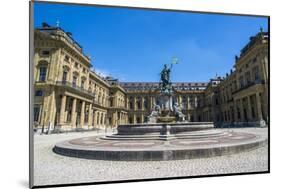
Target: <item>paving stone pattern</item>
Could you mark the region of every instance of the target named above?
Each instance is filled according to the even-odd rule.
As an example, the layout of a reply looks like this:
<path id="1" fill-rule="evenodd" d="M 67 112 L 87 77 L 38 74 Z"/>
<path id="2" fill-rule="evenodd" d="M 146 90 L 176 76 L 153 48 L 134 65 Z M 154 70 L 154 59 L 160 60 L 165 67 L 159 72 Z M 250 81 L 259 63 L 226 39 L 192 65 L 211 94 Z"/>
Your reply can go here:
<path id="1" fill-rule="evenodd" d="M 115 161 L 93 160 L 83 159 L 70 157 L 59 155 L 53 152 L 52 149 L 56 143 L 63 141 L 77 138 L 98 135 L 94 132 L 76 133 L 68 133 L 48 135 L 35 135 L 34 138 L 34 178 L 35 185 L 65 184 L 70 183 L 79 183 L 120 180 L 141 179 L 152 178 L 175 177 L 185 176 L 206 175 L 233 173 L 238 173 L 264 171 L 268 171 L 268 147 L 266 146 L 248 152 L 244 152 L 232 155 L 223 156 L 208 158 L 182 160 L 164 161 Z M 230 131 L 244 132 L 244 131 L 267 135 L 267 128 L 248 128 L 246 129 L 231 129 Z"/>

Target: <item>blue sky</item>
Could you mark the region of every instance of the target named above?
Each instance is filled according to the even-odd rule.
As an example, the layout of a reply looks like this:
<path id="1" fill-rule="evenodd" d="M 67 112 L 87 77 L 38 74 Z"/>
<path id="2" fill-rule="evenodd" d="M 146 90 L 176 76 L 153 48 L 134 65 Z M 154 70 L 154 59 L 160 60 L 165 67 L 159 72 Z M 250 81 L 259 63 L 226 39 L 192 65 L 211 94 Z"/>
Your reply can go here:
<path id="1" fill-rule="evenodd" d="M 41 26 L 41 22 L 46 22 L 50 25 L 56 25 L 56 21 L 59 20 L 60 26 L 66 31 L 71 32 L 74 38 L 83 48 L 84 52 L 92 57 L 92 62 L 93 67 L 98 73 L 115 77 L 122 81 L 159 81 L 159 74 L 164 64 L 170 64 L 173 57 L 177 57 L 179 61 L 173 68 L 171 77 L 172 81 L 179 82 L 183 81 L 190 82 L 205 82 L 216 75 L 223 76 L 234 66 L 234 55 L 239 55 L 240 51 L 246 44 L 249 40 L 249 37 L 256 34 L 261 26 L 268 32 L 267 23 L 267 18 L 242 16 L 235 16 L 211 14 L 204 14 L 185 12 L 167 12 L 155 10 L 148 10 L 102 7 L 97 7 L 77 5 L 48 4 L 44 3 L 35 3 L 34 10 L 34 17 L 35 27 Z"/>

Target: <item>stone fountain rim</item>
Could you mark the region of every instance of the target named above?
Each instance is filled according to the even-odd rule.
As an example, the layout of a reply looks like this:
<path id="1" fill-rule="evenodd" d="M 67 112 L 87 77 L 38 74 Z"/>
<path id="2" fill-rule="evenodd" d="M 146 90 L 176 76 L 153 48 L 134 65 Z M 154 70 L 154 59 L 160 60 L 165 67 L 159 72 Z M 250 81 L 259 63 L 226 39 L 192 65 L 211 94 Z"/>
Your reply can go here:
<path id="1" fill-rule="evenodd" d="M 118 125 L 118 127 L 127 126 L 135 127 L 138 126 L 162 126 L 167 125 L 174 126 L 189 125 L 204 125 L 202 126 L 208 125 L 212 125 L 215 123 L 211 122 L 177 122 L 175 123 L 144 123 L 128 124 L 122 124 Z"/>

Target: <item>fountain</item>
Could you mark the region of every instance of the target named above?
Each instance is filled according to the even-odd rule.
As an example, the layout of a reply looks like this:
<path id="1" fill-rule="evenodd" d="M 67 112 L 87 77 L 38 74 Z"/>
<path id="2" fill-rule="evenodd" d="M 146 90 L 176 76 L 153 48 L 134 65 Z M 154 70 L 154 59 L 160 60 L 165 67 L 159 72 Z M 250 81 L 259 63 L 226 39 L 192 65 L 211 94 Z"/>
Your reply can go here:
<path id="1" fill-rule="evenodd" d="M 185 115 L 181 112 L 181 108 L 179 104 L 177 102 L 173 102 L 173 93 L 174 93 L 170 79 L 170 74 L 172 67 L 172 63 L 169 69 L 165 63 L 163 70 L 161 72 L 161 80 L 159 84 L 160 91 L 159 100 L 159 104 L 154 104 L 154 110 L 148 118 L 148 122 L 151 123 L 155 122 L 160 123 L 169 123 L 177 121 L 185 121 Z"/>
<path id="2" fill-rule="evenodd" d="M 175 138 L 174 134 L 182 133 L 186 132 L 202 130 L 213 128 L 214 126 L 212 122 L 202 122 L 198 123 L 194 122 L 188 122 L 185 118 L 185 116 L 182 112 L 181 106 L 175 101 L 173 101 L 174 93 L 170 79 L 170 75 L 173 63 L 170 68 L 165 64 L 161 72 L 161 78 L 159 84 L 160 95 L 157 98 L 157 104 L 154 104 L 154 108 L 151 113 L 147 118 L 147 122 L 143 124 L 135 124 L 119 125 L 117 134 L 113 136 L 115 138 L 121 135 L 123 139 L 126 136 L 142 137 L 150 135 L 154 135 L 154 138 L 157 134 L 159 138 L 167 140 L 171 138 Z M 112 138 L 112 135 L 106 137 Z"/>
<path id="3" fill-rule="evenodd" d="M 122 161 L 141 161 L 164 160 L 171 160 L 199 158 L 231 154 L 251 150 L 263 145 L 267 144 L 267 138 L 266 134 L 260 134 L 245 132 L 237 132 L 221 129 L 214 129 L 214 124 L 211 122 L 188 122 L 181 110 L 181 105 L 173 101 L 174 92 L 170 80 L 171 65 L 169 69 L 166 64 L 161 72 L 161 80 L 159 83 L 160 94 L 158 103 L 154 105 L 154 109 L 148 117 L 148 122 L 140 124 L 129 124 L 119 125 L 115 134 L 104 136 L 96 136 L 73 139 L 56 144 L 53 150 L 56 153 L 63 155 L 80 158 Z"/>

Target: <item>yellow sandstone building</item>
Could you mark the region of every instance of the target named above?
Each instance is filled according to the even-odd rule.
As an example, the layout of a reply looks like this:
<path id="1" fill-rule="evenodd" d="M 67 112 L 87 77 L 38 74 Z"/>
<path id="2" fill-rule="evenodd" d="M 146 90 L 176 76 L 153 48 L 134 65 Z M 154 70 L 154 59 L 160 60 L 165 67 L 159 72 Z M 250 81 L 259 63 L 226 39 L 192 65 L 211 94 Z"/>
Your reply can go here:
<path id="1" fill-rule="evenodd" d="M 109 77 L 103 78 L 93 71 L 90 57 L 84 54 L 82 48 L 73 38 L 70 32 L 65 32 L 61 27 L 53 27 L 43 22 L 42 27 L 34 29 L 34 106 L 33 111 L 34 129 L 41 131 L 62 131 L 114 128 L 119 124 L 144 123 L 158 100 L 158 82 L 120 82 L 116 79 Z M 180 82 L 172 83 L 175 100 L 182 106 L 182 110 L 188 121 L 213 121 L 217 127 L 238 126 L 266 126 L 268 122 L 268 66 L 268 33 L 261 31 L 255 36 L 250 38 L 250 42 L 241 50 L 240 56 L 235 57 L 234 69 L 224 77 L 216 77 L 207 82 Z"/>

